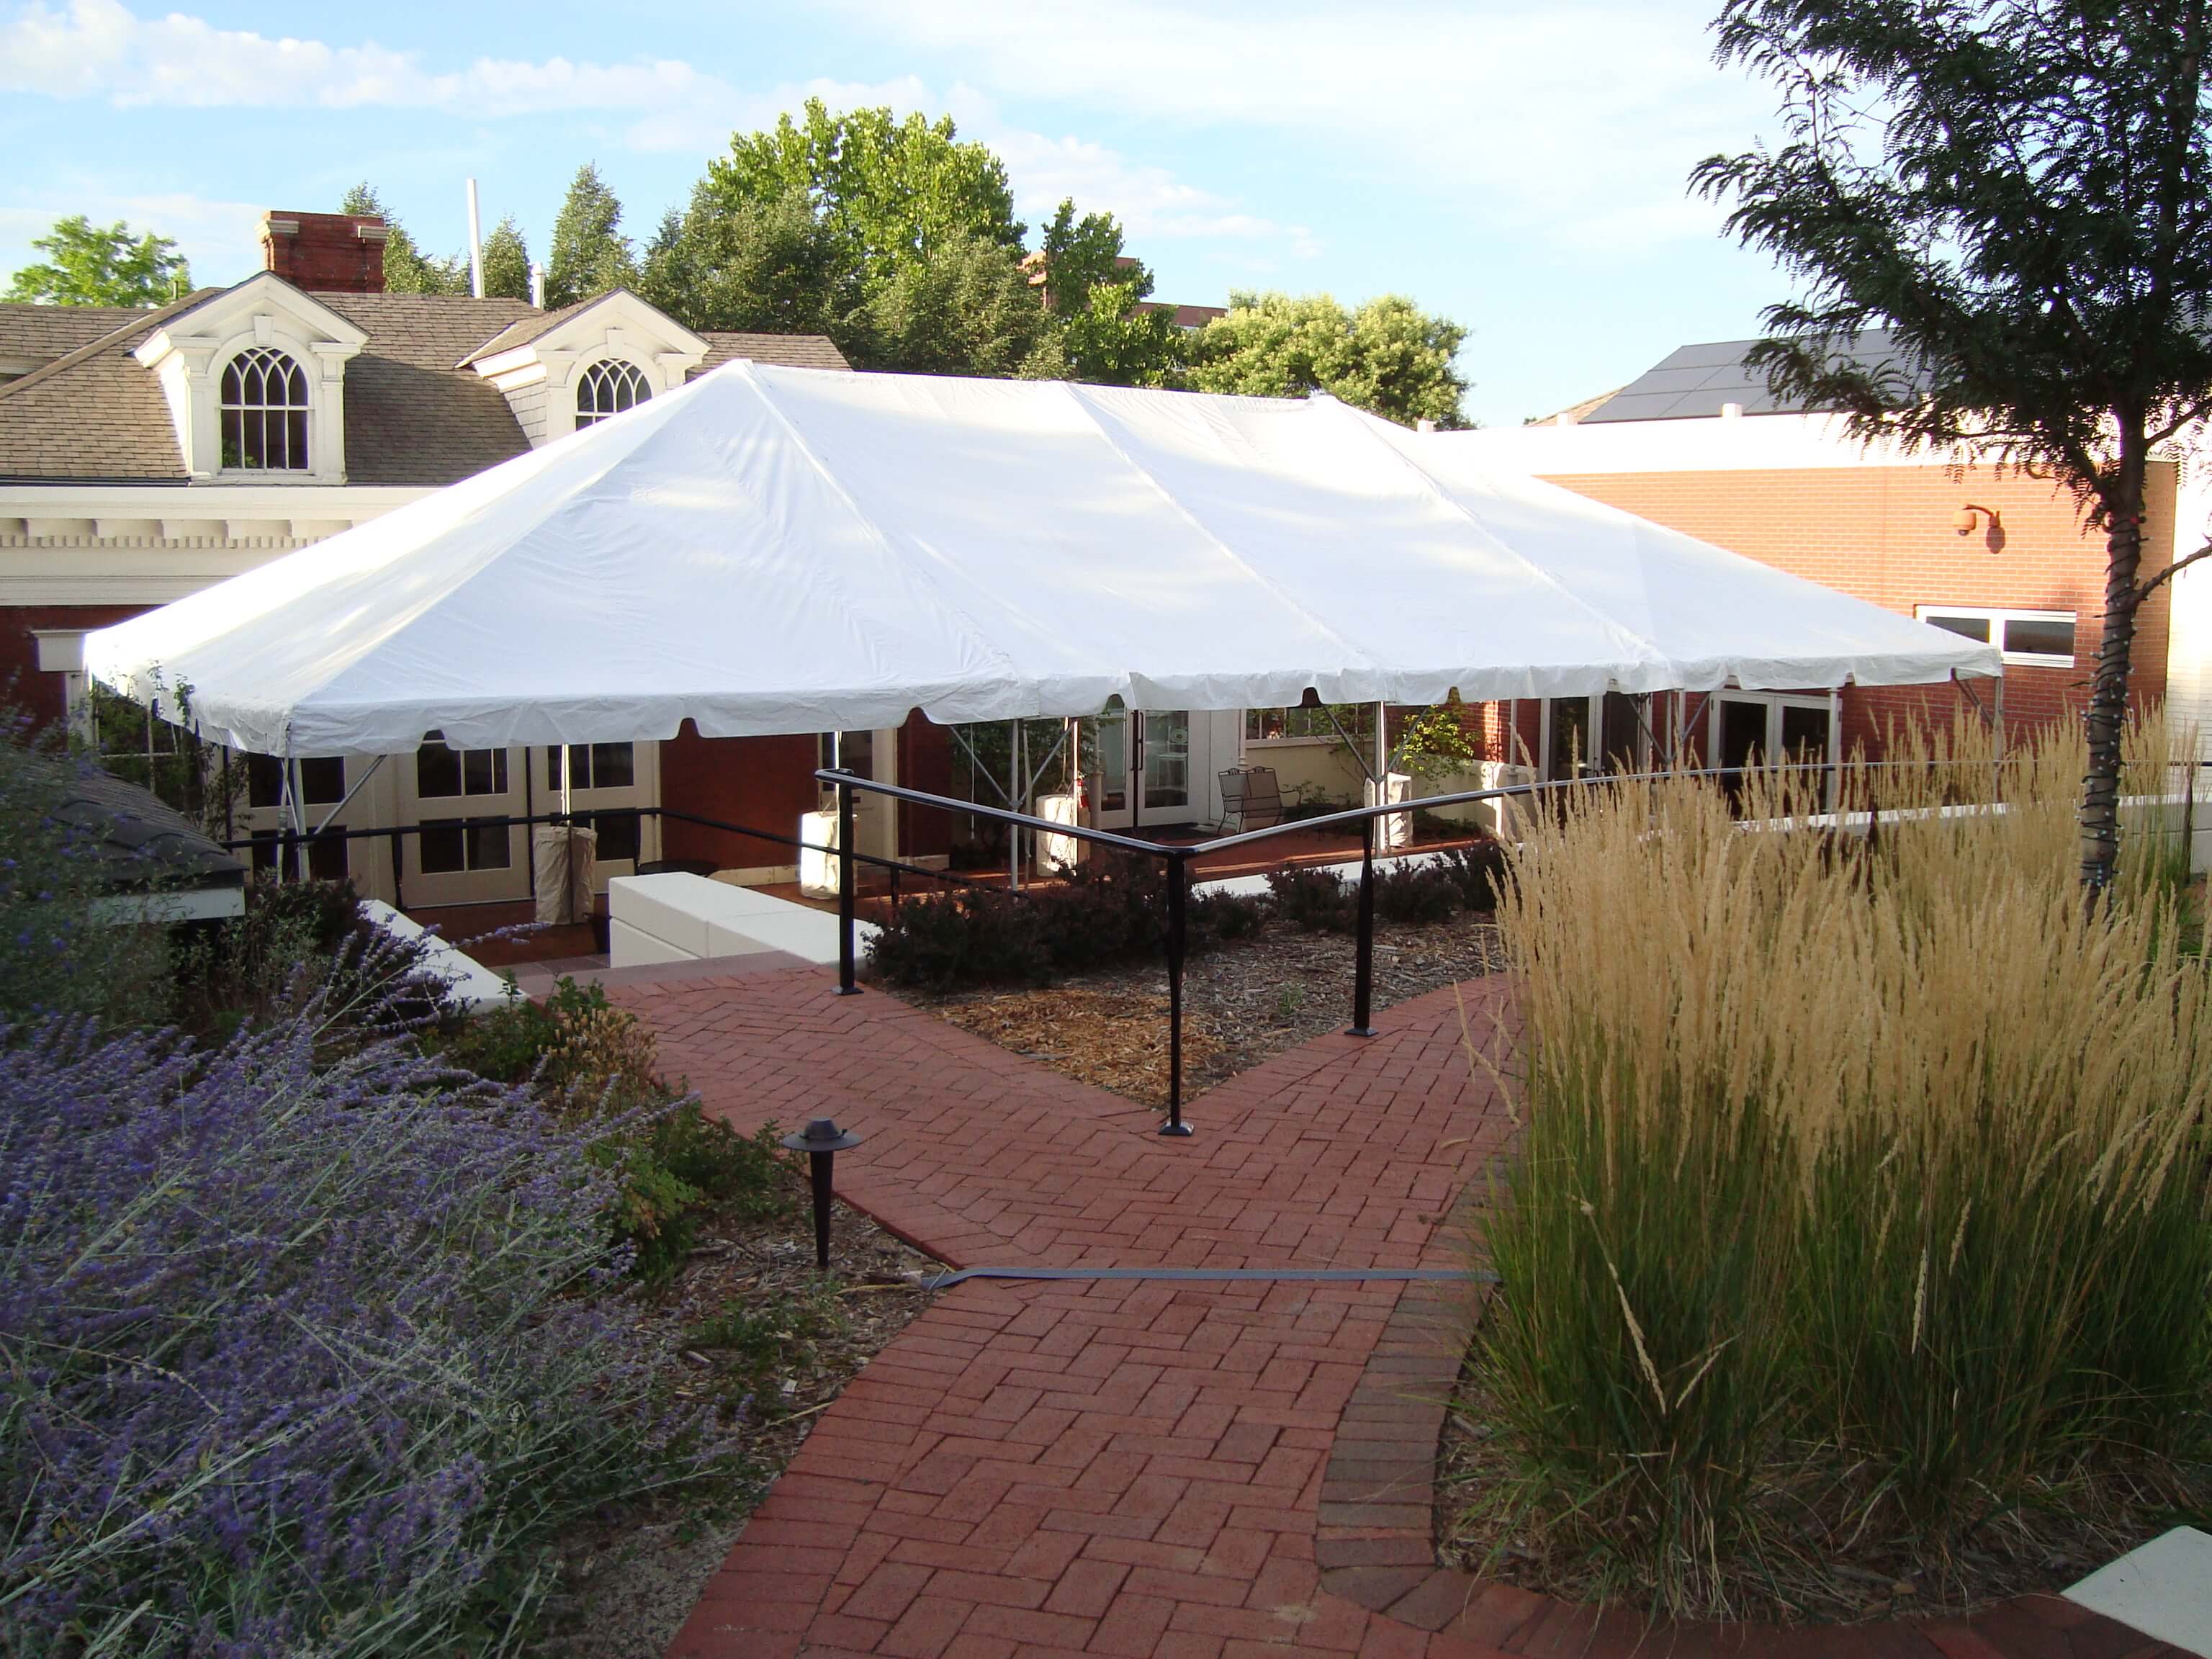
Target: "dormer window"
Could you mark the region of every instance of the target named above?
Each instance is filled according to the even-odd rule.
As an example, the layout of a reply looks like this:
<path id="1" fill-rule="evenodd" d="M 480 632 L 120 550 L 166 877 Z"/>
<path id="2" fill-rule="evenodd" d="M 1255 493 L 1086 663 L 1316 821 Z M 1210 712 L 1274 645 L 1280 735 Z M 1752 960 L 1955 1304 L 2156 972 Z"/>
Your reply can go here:
<path id="1" fill-rule="evenodd" d="M 226 470 L 306 471 L 309 468 L 308 436 L 309 402 L 307 377 L 298 363 L 285 352 L 269 347 L 254 347 L 240 353 L 224 368 L 220 385 L 221 465 Z"/>
<path id="2" fill-rule="evenodd" d="M 577 380 L 575 427 L 580 429 L 650 399 L 653 389 L 643 373 L 629 363 L 617 359 L 607 359 L 590 365 Z"/>

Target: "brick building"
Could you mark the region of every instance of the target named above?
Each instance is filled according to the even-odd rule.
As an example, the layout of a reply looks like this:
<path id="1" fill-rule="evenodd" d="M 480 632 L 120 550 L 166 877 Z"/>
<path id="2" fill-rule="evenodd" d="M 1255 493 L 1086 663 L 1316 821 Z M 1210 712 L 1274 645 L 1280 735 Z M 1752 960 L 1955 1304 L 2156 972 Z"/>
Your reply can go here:
<path id="1" fill-rule="evenodd" d="M 1486 465 L 1531 475 L 1859 598 L 1998 643 L 2006 653 L 2002 706 L 2008 733 L 2078 714 L 2085 707 L 2103 618 L 2104 543 L 2066 490 L 1984 456 L 1949 456 L 1899 446 L 1865 447 L 1844 435 L 1839 416 L 1777 403 L 1742 364 L 1749 341 L 1683 347 L 1628 386 L 1548 421 L 1514 428 L 1435 434 L 1429 441 L 1474 447 Z M 2207 731 L 2203 664 L 2212 589 L 2196 568 L 2181 573 L 2142 611 L 2132 689 L 2138 705 L 2166 699 L 2174 714 Z M 1828 695 L 1729 692 L 1700 717 L 1694 698 L 1686 706 L 1696 750 L 1715 763 L 1737 763 L 1747 751 L 1826 744 Z M 1569 765 L 1566 740 L 1598 732 L 1589 750 L 1608 753 L 1635 742 L 1637 722 L 1595 699 L 1517 709 L 1519 743 L 1550 776 Z M 2152 465 L 2143 569 L 2148 576 L 2205 538 L 2212 501 L 2175 456 Z M 1946 689 L 1847 690 L 1839 699 L 1842 745 L 1877 749 L 1884 720 L 1917 706 L 1948 714 L 1966 694 Z M 1872 336 L 1862 350 L 1887 349 Z"/>
<path id="2" fill-rule="evenodd" d="M 840 370 L 848 366 L 827 338 L 694 331 L 623 289 L 550 313 L 518 300 L 385 293 L 382 222 L 343 215 L 271 212 L 261 223 L 264 270 L 228 289 L 200 290 L 154 311 L 0 304 L 0 683 L 17 703 L 56 720 L 82 689 L 78 651 L 82 633 L 170 601 L 391 511 L 665 392 L 733 358 Z M 521 897 L 529 885 L 525 835 L 477 820 L 545 808 L 566 770 L 576 808 L 597 815 L 608 874 L 660 854 L 658 825 L 630 809 L 659 801 L 664 771 L 697 793 L 684 801 L 700 814 L 788 825 L 801 807 L 781 756 L 685 735 L 669 744 L 458 752 L 437 744 L 376 766 L 362 757 L 306 763 L 301 782 L 310 821 L 354 828 L 430 823 L 434 833 L 406 839 L 398 872 L 386 842 L 319 844 L 312 863 L 325 874 L 349 871 L 368 891 L 390 898 L 397 872 L 410 906 Z M 254 764 L 233 824 L 239 834 L 273 835 L 278 826 L 274 765 Z"/>

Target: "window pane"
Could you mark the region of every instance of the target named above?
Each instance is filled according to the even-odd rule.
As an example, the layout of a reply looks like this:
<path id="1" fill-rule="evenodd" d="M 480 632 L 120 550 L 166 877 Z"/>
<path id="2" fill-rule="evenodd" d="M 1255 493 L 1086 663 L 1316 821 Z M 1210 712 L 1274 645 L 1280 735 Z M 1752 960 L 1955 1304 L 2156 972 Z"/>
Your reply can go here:
<path id="1" fill-rule="evenodd" d="M 430 742 L 417 751 L 417 794 L 423 798 L 443 798 L 462 794 L 462 756 L 437 742 Z"/>
<path id="2" fill-rule="evenodd" d="M 635 782 L 634 751 L 631 744 L 593 744 L 589 751 L 590 781 L 586 787 L 605 789 L 632 787 Z"/>
<path id="3" fill-rule="evenodd" d="M 307 804 L 335 804 L 343 799 L 345 793 L 345 766 L 342 757 L 325 757 L 303 761 L 299 763 L 301 794 Z"/>
<path id="4" fill-rule="evenodd" d="M 1827 710 L 1784 705 L 1781 717 L 1781 740 L 1785 755 L 1793 762 L 1819 762 L 1826 759 L 1829 720 Z"/>
<path id="5" fill-rule="evenodd" d="M 222 413 L 221 429 L 221 465 L 227 468 L 234 468 L 244 465 L 243 414 L 235 410 L 226 410 Z"/>
<path id="6" fill-rule="evenodd" d="M 561 788 L 563 767 L 563 749 L 556 745 L 545 750 L 545 777 L 547 789 L 556 793 Z"/>
<path id="7" fill-rule="evenodd" d="M 252 754 L 245 757 L 248 777 L 248 805 L 253 807 L 272 807 L 280 805 L 282 793 L 283 763 L 276 757 Z"/>
<path id="8" fill-rule="evenodd" d="M 492 775 L 492 758 L 495 751 L 488 750 L 472 750 L 462 752 L 461 762 L 463 784 L 462 793 L 473 795 L 495 793 Z"/>
<path id="9" fill-rule="evenodd" d="M 594 815 L 591 821 L 598 834 L 596 854 L 599 862 L 636 861 L 640 854 L 641 834 L 641 815 L 635 812 L 611 812 Z"/>
<path id="10" fill-rule="evenodd" d="M 426 873 L 458 872 L 465 867 L 465 846 L 462 829 L 458 820 L 424 820 L 419 837 L 421 870 Z"/>
<path id="11" fill-rule="evenodd" d="M 511 845 L 509 828 L 506 824 L 471 820 L 467 826 L 467 863 L 470 870 L 503 869 L 509 866 Z"/>
<path id="12" fill-rule="evenodd" d="M 286 465 L 294 470 L 306 470 L 308 465 L 307 413 L 304 409 L 292 410 L 286 417 L 288 439 Z"/>
<path id="13" fill-rule="evenodd" d="M 1922 618 L 1928 624 L 1965 637 L 1986 643 L 1990 639 L 1990 625 L 1988 617 L 1930 613 Z"/>
<path id="14" fill-rule="evenodd" d="M 309 873 L 313 878 L 335 881 L 345 878 L 349 872 L 347 853 L 348 842 L 342 837 L 333 835 L 326 835 L 317 838 L 309 843 Z"/>
<path id="15" fill-rule="evenodd" d="M 2075 653 L 2074 621 L 2011 618 L 2004 623 L 2003 649 L 2008 653 L 2045 654 L 2065 659 L 2070 665 Z"/>

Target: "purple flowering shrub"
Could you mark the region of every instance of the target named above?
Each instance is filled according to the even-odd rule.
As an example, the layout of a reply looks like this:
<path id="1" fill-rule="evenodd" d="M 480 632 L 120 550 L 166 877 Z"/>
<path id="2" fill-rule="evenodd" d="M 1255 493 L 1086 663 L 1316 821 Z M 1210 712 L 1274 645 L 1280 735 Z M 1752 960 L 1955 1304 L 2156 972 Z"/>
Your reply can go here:
<path id="1" fill-rule="evenodd" d="M 615 1183 L 585 1131 L 563 1127 L 524 1091 L 456 1076 L 402 1037 L 334 1046 L 313 1006 L 204 1052 L 155 1034 L 107 1035 L 80 1020 L 0 1035 L 0 1655 L 125 1653 L 203 1659 L 461 1653 L 500 1648 L 550 1585 L 549 1537 L 592 1504 L 700 1474 L 714 1452 L 705 1425 L 663 1412 L 652 1380 L 658 1349 L 618 1285 L 627 1263 L 608 1254 L 606 1215 Z"/>

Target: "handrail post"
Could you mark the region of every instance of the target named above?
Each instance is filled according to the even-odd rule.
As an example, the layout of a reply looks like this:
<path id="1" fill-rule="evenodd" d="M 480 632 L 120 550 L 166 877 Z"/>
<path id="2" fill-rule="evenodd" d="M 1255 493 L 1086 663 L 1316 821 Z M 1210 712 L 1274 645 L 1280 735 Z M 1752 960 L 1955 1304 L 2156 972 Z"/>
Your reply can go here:
<path id="1" fill-rule="evenodd" d="M 855 861 L 853 856 L 854 808 L 852 787 L 848 778 L 841 778 L 836 785 L 838 833 L 840 949 L 838 996 L 849 996 L 860 994 L 855 982 Z"/>
<path id="2" fill-rule="evenodd" d="M 392 867 L 392 906 L 395 910 L 404 911 L 404 830 L 395 825 L 390 832 Z"/>
<path id="3" fill-rule="evenodd" d="M 1170 1027 L 1169 1120 L 1158 1132 L 1165 1137 L 1189 1137 L 1194 1131 L 1182 1117 L 1182 985 L 1186 944 L 1187 857 L 1181 850 L 1169 853 L 1167 940 Z"/>
<path id="4" fill-rule="evenodd" d="M 1371 1024 L 1371 1003 L 1374 915 L 1374 849 L 1376 818 L 1370 815 L 1362 823 L 1362 861 L 1358 899 L 1353 1018 L 1347 1034 L 1369 1038 L 1376 1034 Z"/>

